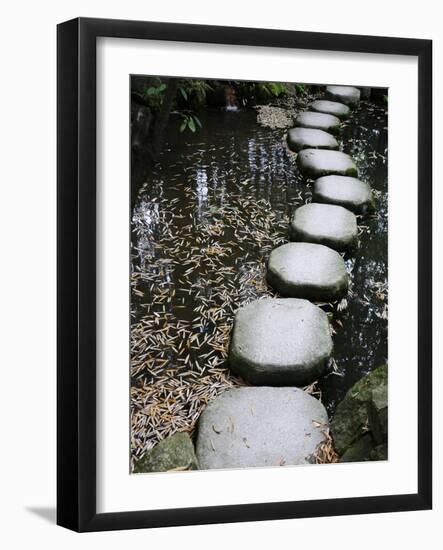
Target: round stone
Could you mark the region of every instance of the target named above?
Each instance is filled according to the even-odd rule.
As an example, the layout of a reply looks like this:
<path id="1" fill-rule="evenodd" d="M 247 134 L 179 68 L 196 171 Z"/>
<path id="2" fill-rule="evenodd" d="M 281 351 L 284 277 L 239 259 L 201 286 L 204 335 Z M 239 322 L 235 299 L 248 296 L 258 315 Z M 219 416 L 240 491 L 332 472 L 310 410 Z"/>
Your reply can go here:
<path id="1" fill-rule="evenodd" d="M 268 264 L 267 279 L 271 286 L 283 296 L 313 300 L 333 301 L 341 298 L 346 294 L 348 287 L 348 277 L 342 256 L 337 252 L 326 246 L 310 243 L 298 242 L 285 244 L 275 249 L 271 253 Z"/>
<path id="2" fill-rule="evenodd" d="M 216 469 L 283 466 L 312 463 L 318 446 L 326 440 L 325 432 L 328 428 L 328 418 L 324 406 L 315 398 L 298 388 L 242 387 L 227 390 L 210 402 L 201 415 L 198 424 L 196 452 L 201 470 Z"/>
<path id="3" fill-rule="evenodd" d="M 332 350 L 332 343 L 328 318 L 324 311 L 306 300 L 292 298 L 282 299 L 269 298 L 255 301 L 237 310 L 235 319 L 229 355 L 229 365 L 232 370 L 254 385 L 273 385 L 277 386 L 290 385 L 299 386 L 309 384 L 323 374 Z"/>
<path id="4" fill-rule="evenodd" d="M 344 207 L 356 213 L 364 213 L 369 210 L 373 209 L 373 201 L 371 188 L 368 184 L 356 178 L 343 176 L 332 175 L 322 177 L 316 180 L 313 187 L 312 201 L 316 202 L 339 205 Z"/>
<path id="5" fill-rule="evenodd" d="M 326 96 L 331 100 L 340 102 L 345 104 L 351 107 L 355 106 L 359 103 L 361 94 L 359 89 L 355 87 L 347 86 L 338 86 L 332 85 L 326 87 Z"/>
<path id="6" fill-rule="evenodd" d="M 313 111 L 326 114 L 330 114 L 335 116 L 341 119 L 345 119 L 349 116 L 350 112 L 350 108 L 346 105 L 342 103 L 325 100 L 316 100 L 308 107 Z"/>
<path id="7" fill-rule="evenodd" d="M 340 120 L 333 115 L 307 111 L 308 112 L 303 112 L 298 115 L 295 120 L 295 125 L 301 127 L 306 128 L 319 129 L 328 132 L 336 134 L 340 131 Z"/>
<path id="8" fill-rule="evenodd" d="M 356 166 L 351 157 L 343 152 L 315 149 L 304 149 L 297 155 L 297 164 L 302 174 L 310 178 L 315 179 L 322 176 L 335 174 L 349 176 L 358 176 L 358 171 Z"/>
<path id="9" fill-rule="evenodd" d="M 322 130 L 307 128 L 293 128 L 288 131 L 287 140 L 288 145 L 291 150 L 297 152 L 303 149 L 309 148 L 320 149 L 326 149 L 337 150 L 339 147 L 337 140 L 330 134 Z"/>
<path id="10" fill-rule="evenodd" d="M 322 244 L 339 251 L 345 251 L 352 247 L 357 242 L 357 223 L 355 215 L 348 210 L 340 206 L 326 204 L 312 203 L 297 208 L 292 219 L 290 226 L 290 233 L 292 240 Z"/>

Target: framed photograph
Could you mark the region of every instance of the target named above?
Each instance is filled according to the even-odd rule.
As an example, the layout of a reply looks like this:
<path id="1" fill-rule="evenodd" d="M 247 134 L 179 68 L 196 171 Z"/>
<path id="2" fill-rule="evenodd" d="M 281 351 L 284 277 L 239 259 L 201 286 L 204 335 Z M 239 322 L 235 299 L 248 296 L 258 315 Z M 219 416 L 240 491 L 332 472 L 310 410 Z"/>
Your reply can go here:
<path id="1" fill-rule="evenodd" d="M 76 532 L 430 509 L 432 505 L 432 412 L 431 358 L 432 42 L 427 40 L 80 18 L 58 25 L 58 524 Z"/>

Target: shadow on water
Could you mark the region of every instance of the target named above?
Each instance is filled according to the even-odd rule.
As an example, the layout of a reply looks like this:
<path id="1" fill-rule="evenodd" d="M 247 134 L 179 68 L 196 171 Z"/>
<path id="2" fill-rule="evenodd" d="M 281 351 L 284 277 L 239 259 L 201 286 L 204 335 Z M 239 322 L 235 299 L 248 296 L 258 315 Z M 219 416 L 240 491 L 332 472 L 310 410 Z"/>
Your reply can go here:
<path id="1" fill-rule="evenodd" d="M 201 316 L 205 307 L 215 309 L 221 306 L 232 309 L 218 323 L 226 322 L 224 338 L 229 336 L 230 324 L 235 309 L 254 298 L 272 294 L 264 282 L 264 265 L 272 248 L 286 240 L 288 220 L 295 207 L 310 199 L 310 188 L 298 172 L 283 142 L 284 131 L 265 128 L 256 123 L 256 111 L 244 110 L 237 112 L 207 111 L 201 117 L 203 128 L 194 134 L 178 132 L 176 121 L 170 122 L 163 151 L 153 168 L 140 156 L 132 171 L 132 273 L 138 276 L 132 283 L 132 317 L 133 327 L 145 319 L 166 318 L 172 331 L 191 330 L 196 313 Z M 360 248 L 346 263 L 351 276 L 353 295 L 348 300 L 348 307 L 339 313 L 334 304 L 334 356 L 340 374 L 329 374 L 319 382 L 323 402 L 331 415 L 349 387 L 363 375 L 387 361 L 387 124 L 385 108 L 364 102 L 347 123 L 342 134 L 343 150 L 353 156 L 358 165 L 362 179 L 369 182 L 376 192 L 377 216 L 361 220 Z M 147 387 L 161 371 L 133 368 L 136 354 L 133 350 L 132 363 L 133 388 Z M 182 350 L 171 335 L 168 350 L 160 359 L 165 369 L 176 367 Z M 211 349 L 203 336 L 200 345 L 184 361 L 192 370 L 194 358 L 210 357 Z M 217 317 L 201 323 L 197 332 L 210 334 L 217 323 Z M 140 364 L 150 358 L 147 345 L 139 354 Z M 226 347 L 226 342 L 217 364 L 225 368 Z M 206 374 L 204 359 L 200 359 L 197 366 Z M 199 258 L 196 263 L 189 259 L 193 254 Z M 244 275 L 256 269 L 254 277 Z M 148 435 L 138 444 L 145 445 Z M 183 288 L 183 283 L 190 285 L 191 289 Z M 166 335 L 172 334 L 166 326 Z"/>

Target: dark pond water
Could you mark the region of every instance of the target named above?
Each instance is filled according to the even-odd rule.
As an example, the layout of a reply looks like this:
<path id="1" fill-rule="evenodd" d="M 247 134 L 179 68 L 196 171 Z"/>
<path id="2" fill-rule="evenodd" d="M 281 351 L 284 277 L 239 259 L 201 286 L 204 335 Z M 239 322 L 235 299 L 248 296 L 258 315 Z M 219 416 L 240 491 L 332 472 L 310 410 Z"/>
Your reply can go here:
<path id="1" fill-rule="evenodd" d="M 284 130 L 272 130 L 258 125 L 253 109 L 236 112 L 210 111 L 201 116 L 203 128 L 196 133 L 179 134 L 177 120 L 170 122 L 163 152 L 153 169 L 139 156 L 132 169 L 132 349 L 131 362 L 132 384 L 132 448 L 134 457 L 177 429 L 191 430 L 204 405 L 229 385 L 243 382 L 231 376 L 226 366 L 226 357 L 233 316 L 238 307 L 258 297 L 273 294 L 264 279 L 266 261 L 272 248 L 286 241 L 288 219 L 296 206 L 310 200 L 310 187 L 297 171 L 293 158 L 284 145 Z M 387 361 L 387 122 L 384 108 L 365 101 L 354 114 L 342 131 L 343 150 L 356 160 L 362 178 L 370 183 L 376 193 L 377 215 L 360 220 L 360 248 L 345 261 L 352 280 L 352 294 L 345 303 L 321 306 L 333 313 L 335 370 L 319 381 L 322 399 L 330 415 L 349 387 L 363 375 Z"/>

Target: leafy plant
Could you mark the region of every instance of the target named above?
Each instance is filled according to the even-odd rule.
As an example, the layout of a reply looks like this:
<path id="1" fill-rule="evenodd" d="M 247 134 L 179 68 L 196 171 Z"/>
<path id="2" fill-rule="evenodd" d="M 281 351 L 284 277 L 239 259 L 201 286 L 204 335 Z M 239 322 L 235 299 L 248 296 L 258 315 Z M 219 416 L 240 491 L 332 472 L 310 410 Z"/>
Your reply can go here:
<path id="1" fill-rule="evenodd" d="M 172 114 L 178 115 L 181 119 L 181 123 L 179 128 L 182 133 L 187 129 L 194 133 L 196 132 L 198 126 L 201 129 L 202 125 L 198 117 L 193 113 L 189 111 L 173 111 Z"/>
<path id="2" fill-rule="evenodd" d="M 205 103 L 207 93 L 213 90 L 212 86 L 208 82 L 204 80 L 187 79 L 182 81 L 182 82 L 178 89 L 184 100 L 187 102 L 194 100 L 199 104 Z"/>
<path id="3" fill-rule="evenodd" d="M 150 106 L 155 110 L 159 109 L 162 105 L 164 93 L 167 89 L 167 85 L 158 78 L 150 79 L 149 84 L 144 89 L 143 93 L 145 100 L 147 100 Z"/>
<path id="4" fill-rule="evenodd" d="M 145 93 L 148 96 L 155 96 L 159 95 L 166 90 L 166 84 L 162 83 L 158 86 L 153 86 L 146 88 Z"/>
<path id="5" fill-rule="evenodd" d="M 288 89 L 285 83 L 267 83 L 265 86 L 266 91 L 271 95 L 275 97 L 279 97 L 286 94 L 288 90 Z"/>

